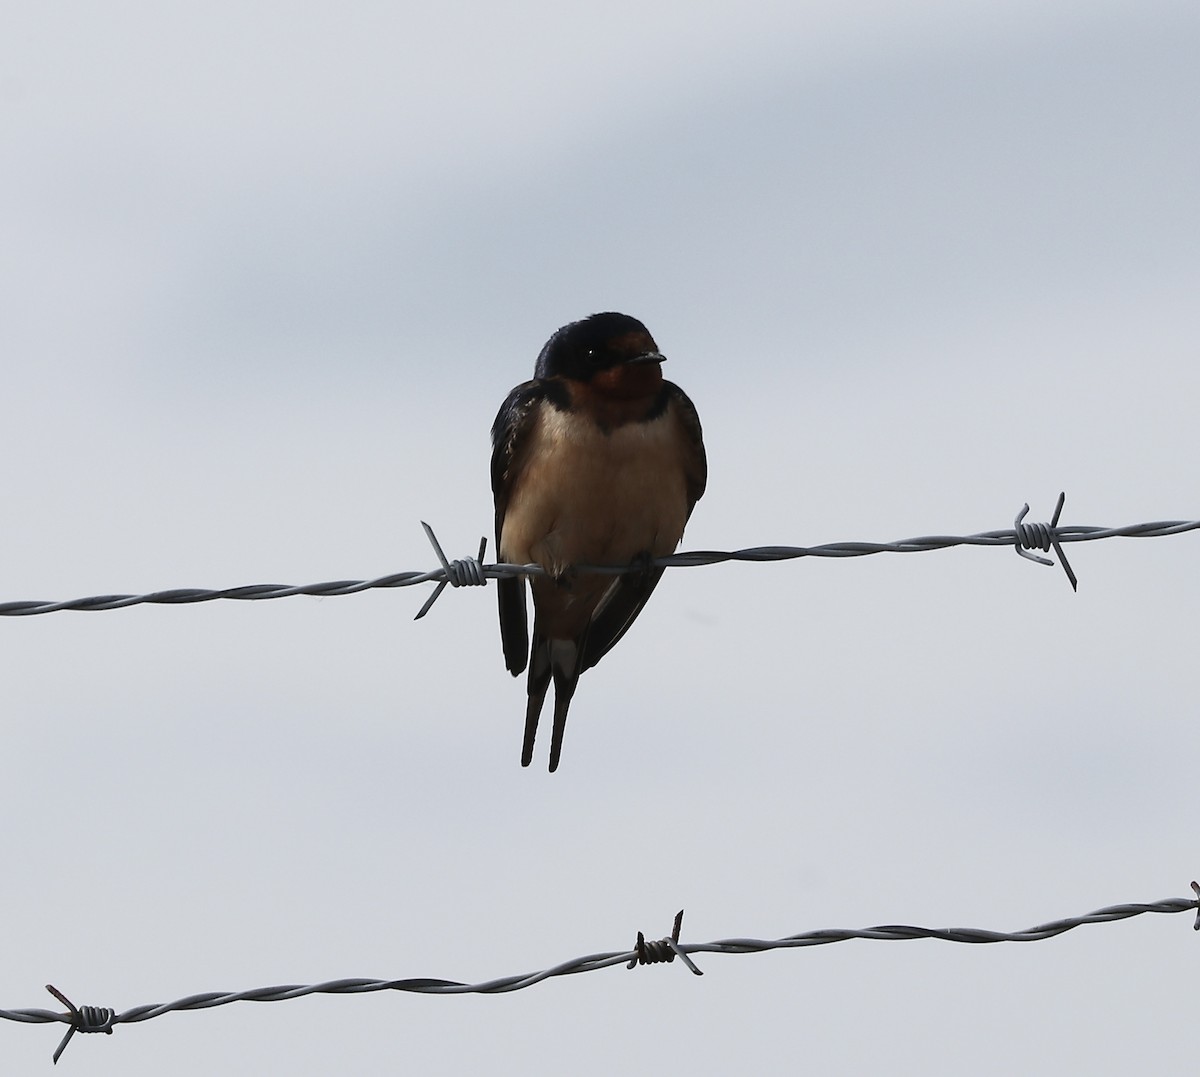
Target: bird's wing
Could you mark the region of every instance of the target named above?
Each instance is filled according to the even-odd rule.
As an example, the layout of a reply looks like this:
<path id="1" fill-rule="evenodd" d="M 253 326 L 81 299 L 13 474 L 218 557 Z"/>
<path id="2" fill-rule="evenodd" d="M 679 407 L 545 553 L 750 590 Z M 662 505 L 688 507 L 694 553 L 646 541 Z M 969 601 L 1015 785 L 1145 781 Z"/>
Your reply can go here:
<path id="1" fill-rule="evenodd" d="M 707 464 L 699 416 L 690 398 L 674 383 L 665 381 L 664 385 L 670 395 L 672 409 L 678 417 L 687 439 L 687 454 L 685 458 L 685 471 L 687 480 L 688 516 L 704 493 L 707 481 Z"/>
<path id="2" fill-rule="evenodd" d="M 518 385 L 505 400 L 498 413 L 492 428 L 491 480 L 495 503 L 496 556 L 501 556 L 500 540 L 509 499 L 522 468 L 538 405 L 548 396 L 545 383 L 535 380 Z M 515 677 L 525 670 L 528 659 L 528 628 L 524 579 L 518 576 L 498 579 L 499 622 L 506 667 Z"/>

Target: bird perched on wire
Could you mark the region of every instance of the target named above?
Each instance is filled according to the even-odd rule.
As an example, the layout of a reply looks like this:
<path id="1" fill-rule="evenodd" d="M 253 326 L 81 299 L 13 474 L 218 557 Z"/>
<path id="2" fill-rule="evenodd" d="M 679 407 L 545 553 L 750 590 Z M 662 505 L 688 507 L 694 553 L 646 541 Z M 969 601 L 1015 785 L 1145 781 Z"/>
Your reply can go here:
<path id="1" fill-rule="evenodd" d="M 566 325 L 553 334 L 537 358 L 534 379 L 514 388 L 502 406 L 493 425 L 492 484 L 495 500 L 497 549 L 503 563 L 538 564 L 550 575 L 531 577 L 534 607 L 532 645 L 528 637 L 524 577 L 499 579 L 499 620 L 506 667 L 516 677 L 528 667 L 528 699 L 521 765 L 530 764 L 541 708 L 551 680 L 556 688 L 549 770 L 557 769 L 569 706 L 580 674 L 597 663 L 623 636 L 646 603 L 664 571 L 649 562 L 674 551 L 706 483 L 707 467 L 698 414 L 684 391 L 661 376 L 664 357 L 644 324 L 628 315 L 606 311 Z M 626 565 L 640 561 L 641 570 L 615 576 L 576 572 L 577 565 Z"/>

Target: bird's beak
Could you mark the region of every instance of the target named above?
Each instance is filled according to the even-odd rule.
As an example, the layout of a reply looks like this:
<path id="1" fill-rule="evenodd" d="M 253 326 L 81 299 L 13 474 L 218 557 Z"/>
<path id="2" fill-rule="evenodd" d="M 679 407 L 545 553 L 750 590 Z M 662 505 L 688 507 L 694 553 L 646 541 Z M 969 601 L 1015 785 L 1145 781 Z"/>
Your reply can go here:
<path id="1" fill-rule="evenodd" d="M 667 357 L 656 351 L 650 351 L 635 356 L 626 361 L 630 364 L 639 364 L 660 363 L 665 362 Z"/>

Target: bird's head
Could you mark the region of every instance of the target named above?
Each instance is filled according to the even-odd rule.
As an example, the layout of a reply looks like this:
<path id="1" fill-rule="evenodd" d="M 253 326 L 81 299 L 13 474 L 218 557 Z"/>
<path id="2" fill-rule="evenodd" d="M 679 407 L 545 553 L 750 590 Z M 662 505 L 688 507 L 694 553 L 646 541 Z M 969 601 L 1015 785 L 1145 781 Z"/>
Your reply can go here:
<path id="1" fill-rule="evenodd" d="M 535 373 L 536 378 L 561 377 L 589 384 L 596 389 L 618 395 L 639 395 L 655 390 L 661 383 L 661 364 L 665 359 L 646 327 L 632 316 L 606 311 L 569 324 L 556 331 L 543 348 L 538 358 Z"/>

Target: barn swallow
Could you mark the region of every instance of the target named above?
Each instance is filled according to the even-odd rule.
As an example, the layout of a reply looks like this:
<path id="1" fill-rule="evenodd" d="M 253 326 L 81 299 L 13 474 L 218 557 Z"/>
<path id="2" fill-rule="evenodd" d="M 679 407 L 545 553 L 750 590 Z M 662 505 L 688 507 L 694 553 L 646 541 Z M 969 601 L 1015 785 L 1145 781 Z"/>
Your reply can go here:
<path id="1" fill-rule="evenodd" d="M 569 705 L 580 674 L 596 664 L 620 640 L 645 605 L 664 571 L 650 560 L 673 552 L 706 485 L 707 469 L 700 422 L 694 405 L 679 387 L 661 377 L 664 358 L 644 324 L 628 315 L 607 311 L 566 325 L 553 334 L 538 356 L 533 379 L 513 388 L 493 423 L 491 473 L 495 501 L 497 548 L 502 562 L 540 565 L 548 575 L 531 577 L 534 608 L 532 645 L 528 638 L 524 577 L 499 579 L 499 621 L 506 668 L 516 677 L 529 667 L 522 766 L 530 765 L 541 708 L 552 679 L 555 695 L 549 771 L 557 770 Z M 577 566 L 626 565 L 642 561 L 643 570 L 616 576 L 575 572 Z"/>

